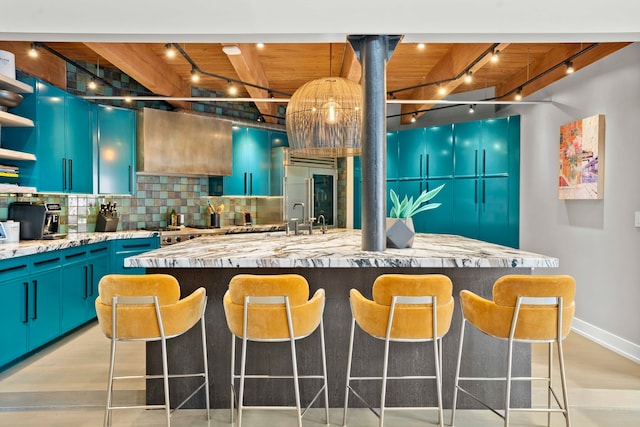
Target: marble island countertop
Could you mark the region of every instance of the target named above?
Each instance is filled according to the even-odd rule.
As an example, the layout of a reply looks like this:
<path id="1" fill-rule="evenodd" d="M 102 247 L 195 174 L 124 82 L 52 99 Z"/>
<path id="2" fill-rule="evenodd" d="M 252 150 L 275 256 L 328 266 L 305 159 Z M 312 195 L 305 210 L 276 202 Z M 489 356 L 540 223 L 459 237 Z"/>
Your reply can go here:
<path id="1" fill-rule="evenodd" d="M 287 235 L 283 232 L 206 236 L 162 248 L 125 259 L 125 267 L 168 268 L 257 268 L 272 267 L 279 268 L 305 267 L 328 268 L 390 267 L 447 267 L 460 268 L 503 267 L 511 268 L 558 267 L 558 258 L 551 257 L 454 235 L 434 234 L 417 234 L 412 249 L 388 249 L 383 252 L 370 252 L 361 250 L 361 230 L 334 229 L 325 234 L 317 232 L 311 235 Z"/>
<path id="2" fill-rule="evenodd" d="M 101 232 L 79 233 L 69 233 L 65 238 L 49 240 L 31 240 L 9 243 L 0 243 L 0 260 L 8 259 L 14 257 L 31 255 L 51 251 L 64 249 L 111 240 L 122 239 L 130 239 L 152 237 L 158 236 L 158 232 L 141 230 L 133 231 Z"/>

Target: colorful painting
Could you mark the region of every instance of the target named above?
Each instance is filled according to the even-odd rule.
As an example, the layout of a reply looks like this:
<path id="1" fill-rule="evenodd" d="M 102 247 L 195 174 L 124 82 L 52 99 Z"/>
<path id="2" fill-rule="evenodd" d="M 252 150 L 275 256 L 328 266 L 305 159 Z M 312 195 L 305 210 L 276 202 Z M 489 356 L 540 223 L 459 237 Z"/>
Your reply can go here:
<path id="1" fill-rule="evenodd" d="M 559 199 L 602 199 L 604 187 L 604 149 L 605 115 L 597 115 L 565 124 L 560 127 L 560 153 L 559 176 Z"/>

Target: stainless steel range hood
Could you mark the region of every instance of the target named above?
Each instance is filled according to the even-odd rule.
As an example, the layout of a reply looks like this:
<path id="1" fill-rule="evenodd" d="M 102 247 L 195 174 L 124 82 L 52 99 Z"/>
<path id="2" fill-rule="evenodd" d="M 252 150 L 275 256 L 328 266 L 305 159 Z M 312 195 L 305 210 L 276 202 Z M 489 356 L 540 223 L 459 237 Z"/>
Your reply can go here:
<path id="1" fill-rule="evenodd" d="M 159 175 L 177 175 L 184 176 L 195 175 L 199 176 L 206 175 L 232 175 L 232 122 L 201 115 L 144 108 L 138 112 L 137 140 L 137 173 Z"/>

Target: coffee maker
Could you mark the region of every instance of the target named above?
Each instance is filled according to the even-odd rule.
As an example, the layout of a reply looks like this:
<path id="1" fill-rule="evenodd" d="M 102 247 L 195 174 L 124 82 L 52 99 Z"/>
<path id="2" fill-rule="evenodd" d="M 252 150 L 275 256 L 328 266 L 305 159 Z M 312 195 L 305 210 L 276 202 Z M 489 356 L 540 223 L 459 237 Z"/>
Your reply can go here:
<path id="1" fill-rule="evenodd" d="M 53 239 L 63 238 L 67 235 L 59 233 L 61 208 L 59 204 L 55 203 L 46 204 L 30 202 L 14 202 L 9 205 L 8 214 L 8 219 L 20 222 L 20 240 L 30 240 Z"/>

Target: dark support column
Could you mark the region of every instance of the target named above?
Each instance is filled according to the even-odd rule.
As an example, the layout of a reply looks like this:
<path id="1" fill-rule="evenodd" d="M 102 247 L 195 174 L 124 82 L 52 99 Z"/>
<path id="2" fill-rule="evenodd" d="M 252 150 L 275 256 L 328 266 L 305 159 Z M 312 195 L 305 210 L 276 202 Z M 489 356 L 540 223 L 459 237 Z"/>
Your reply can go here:
<path id="1" fill-rule="evenodd" d="M 384 251 L 386 247 L 386 136 L 386 63 L 399 40 L 399 36 L 372 35 L 368 36 L 350 36 L 349 40 L 362 64 L 363 112 L 362 151 L 361 155 L 362 165 L 362 249 L 366 251 Z"/>

